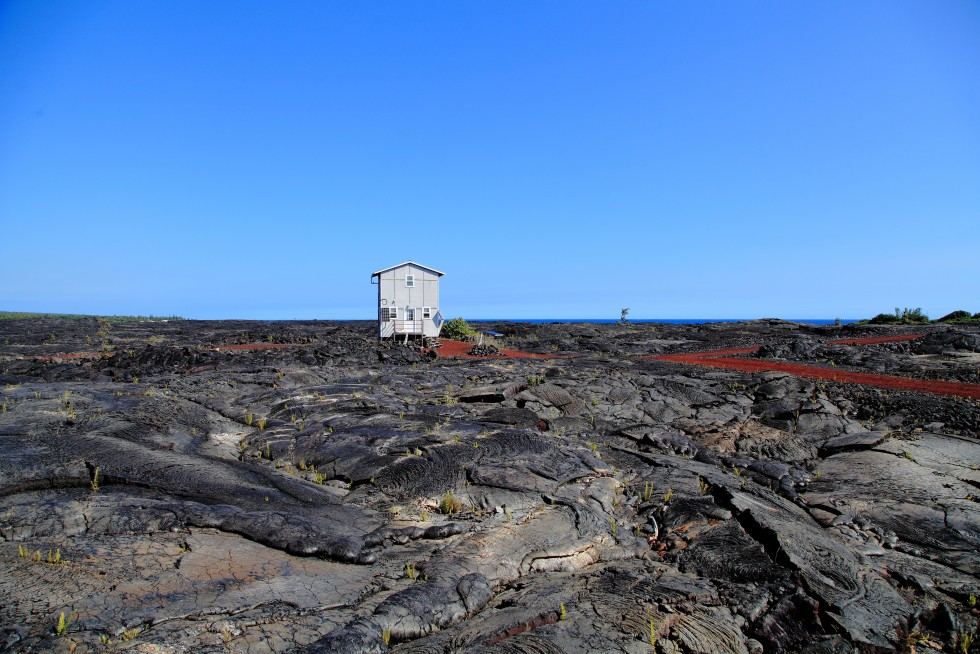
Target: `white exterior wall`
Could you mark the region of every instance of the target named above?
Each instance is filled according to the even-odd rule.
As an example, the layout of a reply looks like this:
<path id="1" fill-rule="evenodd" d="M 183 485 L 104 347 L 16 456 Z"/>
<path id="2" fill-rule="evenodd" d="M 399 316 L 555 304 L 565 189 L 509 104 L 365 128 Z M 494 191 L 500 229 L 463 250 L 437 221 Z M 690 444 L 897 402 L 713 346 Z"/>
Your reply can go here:
<path id="1" fill-rule="evenodd" d="M 379 284 L 378 310 L 379 314 L 379 336 L 383 338 L 402 334 L 421 335 L 428 337 L 437 337 L 441 329 L 433 320 L 439 310 L 439 274 L 422 266 L 407 263 L 378 274 Z M 380 322 L 380 311 L 385 308 L 397 308 L 397 317 L 394 321 Z M 406 280 L 409 275 L 414 275 L 414 285 L 410 287 L 406 286 Z M 409 309 L 414 309 L 414 321 L 408 322 Z M 430 309 L 428 318 L 423 317 L 423 310 L 426 306 Z"/>

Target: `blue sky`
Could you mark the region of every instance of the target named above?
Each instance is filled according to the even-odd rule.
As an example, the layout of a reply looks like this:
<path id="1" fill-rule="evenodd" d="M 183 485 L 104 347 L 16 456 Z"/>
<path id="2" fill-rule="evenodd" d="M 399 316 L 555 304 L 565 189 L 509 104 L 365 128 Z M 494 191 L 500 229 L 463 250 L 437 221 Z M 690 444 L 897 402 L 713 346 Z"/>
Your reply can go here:
<path id="1" fill-rule="evenodd" d="M 935 317 L 958 308 L 980 310 L 980 4 L 971 0 L 828 2 L 313 2 L 47 2 L 3 0 L 0 14 L 0 310 L 177 315 L 194 318 L 369 318 L 375 315 L 372 271 L 409 259 L 443 270 L 442 309 L 448 317 L 617 317 L 623 306 L 636 318 L 865 317 L 900 306 L 921 307 Z"/>

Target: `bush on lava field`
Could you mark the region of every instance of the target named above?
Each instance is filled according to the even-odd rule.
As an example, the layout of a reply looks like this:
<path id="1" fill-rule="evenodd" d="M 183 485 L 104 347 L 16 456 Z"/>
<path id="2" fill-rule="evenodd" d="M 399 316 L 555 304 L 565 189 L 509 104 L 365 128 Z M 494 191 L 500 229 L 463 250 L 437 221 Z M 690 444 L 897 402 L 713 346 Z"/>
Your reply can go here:
<path id="1" fill-rule="evenodd" d="M 880 313 L 869 321 L 870 324 L 925 324 L 930 322 L 929 317 L 922 312 L 921 308 L 910 309 L 906 308 L 900 312 L 897 306 L 894 314 Z"/>
<path id="2" fill-rule="evenodd" d="M 962 310 L 956 310 L 938 319 L 936 322 L 949 323 L 972 322 L 980 320 L 980 313 L 972 314 L 968 311 Z"/>
<path id="3" fill-rule="evenodd" d="M 452 340 L 464 341 L 476 335 L 475 330 L 469 326 L 465 319 L 461 317 L 456 317 L 446 322 L 442 327 L 440 334 L 441 337 Z"/>

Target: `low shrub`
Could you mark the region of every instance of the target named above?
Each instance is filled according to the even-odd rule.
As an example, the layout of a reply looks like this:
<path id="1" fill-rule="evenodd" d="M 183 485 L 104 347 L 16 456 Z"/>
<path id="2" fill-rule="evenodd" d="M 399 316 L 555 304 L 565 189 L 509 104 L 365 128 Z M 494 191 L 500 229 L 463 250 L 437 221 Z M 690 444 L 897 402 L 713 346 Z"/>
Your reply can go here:
<path id="1" fill-rule="evenodd" d="M 900 310 L 896 307 L 894 314 L 888 314 L 882 313 L 867 321 L 871 324 L 926 324 L 930 322 L 929 317 L 923 313 L 921 308 L 917 308 L 913 309 L 907 308 Z"/>
<path id="2" fill-rule="evenodd" d="M 464 341 L 475 336 L 477 332 L 467 324 L 465 319 L 461 317 L 457 317 L 445 322 L 442 327 L 440 334 L 441 337 L 452 340 Z"/>
<path id="3" fill-rule="evenodd" d="M 974 322 L 980 319 L 980 313 L 972 314 L 968 311 L 962 310 L 956 310 L 938 319 L 937 322 L 948 323 Z"/>
<path id="4" fill-rule="evenodd" d="M 871 324 L 896 324 L 900 322 L 899 318 L 892 314 L 884 313 L 880 313 L 873 318 L 868 322 Z"/>

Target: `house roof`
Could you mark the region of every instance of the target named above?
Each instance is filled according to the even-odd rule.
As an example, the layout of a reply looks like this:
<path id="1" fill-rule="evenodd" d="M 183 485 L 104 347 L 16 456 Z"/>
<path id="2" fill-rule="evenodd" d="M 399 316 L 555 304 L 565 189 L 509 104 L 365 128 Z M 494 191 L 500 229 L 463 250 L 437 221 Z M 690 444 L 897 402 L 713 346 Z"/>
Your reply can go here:
<path id="1" fill-rule="evenodd" d="M 410 265 L 427 270 L 436 274 L 442 277 L 445 273 L 413 261 L 407 261 L 402 263 L 382 269 L 371 274 L 371 278 L 377 276 L 385 272 L 408 265 Z"/>

